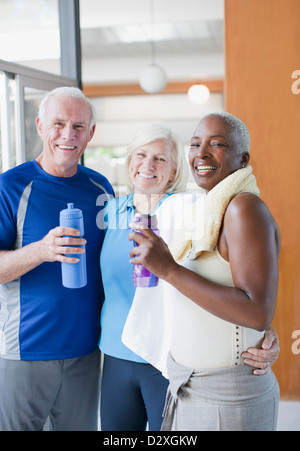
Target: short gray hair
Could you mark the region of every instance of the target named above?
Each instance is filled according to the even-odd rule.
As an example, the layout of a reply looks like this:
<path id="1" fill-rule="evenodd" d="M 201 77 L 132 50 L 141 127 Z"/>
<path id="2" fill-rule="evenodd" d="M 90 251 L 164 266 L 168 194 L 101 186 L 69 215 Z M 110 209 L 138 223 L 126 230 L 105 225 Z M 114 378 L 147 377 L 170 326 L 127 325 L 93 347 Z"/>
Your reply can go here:
<path id="1" fill-rule="evenodd" d="M 39 109 L 38 116 L 43 124 L 46 119 L 46 111 L 48 102 L 52 97 L 57 96 L 68 98 L 76 98 L 85 100 L 90 109 L 91 114 L 90 125 L 90 131 L 96 123 L 96 114 L 95 110 L 93 106 L 86 97 L 80 89 L 76 87 L 59 87 L 47 93 L 40 103 Z"/>
<path id="2" fill-rule="evenodd" d="M 229 126 L 232 132 L 235 133 L 237 140 L 237 151 L 239 154 L 248 153 L 250 154 L 250 146 L 251 142 L 250 135 L 248 128 L 245 123 L 235 116 L 227 112 L 215 112 L 207 115 L 206 117 L 211 116 L 217 116 L 223 119 L 225 123 Z"/>
<path id="3" fill-rule="evenodd" d="M 141 147 L 159 140 L 163 140 L 173 146 L 172 158 L 174 166 L 176 169 L 176 173 L 174 179 L 170 181 L 166 188 L 166 193 L 174 192 L 175 193 L 185 191 L 188 178 L 188 165 L 184 149 L 183 143 L 179 136 L 173 132 L 170 128 L 163 124 L 154 124 L 138 131 L 129 145 L 127 149 L 126 164 L 127 180 L 127 184 L 130 191 L 133 191 L 133 185 L 129 177 L 129 168 L 132 156 L 135 150 L 139 149 Z"/>

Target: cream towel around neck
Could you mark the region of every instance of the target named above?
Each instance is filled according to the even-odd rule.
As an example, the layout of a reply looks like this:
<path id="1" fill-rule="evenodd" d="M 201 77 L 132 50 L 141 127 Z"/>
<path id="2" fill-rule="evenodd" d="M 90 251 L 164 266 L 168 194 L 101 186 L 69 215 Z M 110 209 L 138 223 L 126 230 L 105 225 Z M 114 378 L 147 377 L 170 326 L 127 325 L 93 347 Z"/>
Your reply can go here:
<path id="1" fill-rule="evenodd" d="M 245 168 L 239 169 L 216 185 L 208 194 L 203 196 L 196 202 L 189 218 L 184 219 L 185 228 L 177 233 L 173 241 L 170 246 L 170 250 L 175 260 L 179 262 L 184 260 L 188 256 L 193 259 L 197 258 L 203 251 L 210 251 L 214 250 L 218 242 L 220 229 L 226 209 L 230 201 L 238 194 L 244 192 L 249 192 L 259 196 L 259 190 L 256 183 L 256 179 L 252 172 L 252 167 L 248 166 Z"/>

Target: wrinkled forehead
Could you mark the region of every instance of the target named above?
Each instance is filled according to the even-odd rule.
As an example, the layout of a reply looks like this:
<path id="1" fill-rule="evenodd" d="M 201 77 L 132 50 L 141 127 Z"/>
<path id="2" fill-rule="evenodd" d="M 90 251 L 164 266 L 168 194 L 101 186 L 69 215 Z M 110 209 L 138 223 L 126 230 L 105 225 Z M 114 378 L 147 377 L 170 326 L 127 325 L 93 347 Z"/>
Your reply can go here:
<path id="1" fill-rule="evenodd" d="M 85 100 L 81 98 L 77 98 L 58 96 L 52 96 L 48 101 L 46 107 L 46 118 L 50 120 L 54 118 L 59 117 L 66 119 L 73 119 L 74 121 L 89 122 L 91 118 L 91 112 L 88 104 Z"/>

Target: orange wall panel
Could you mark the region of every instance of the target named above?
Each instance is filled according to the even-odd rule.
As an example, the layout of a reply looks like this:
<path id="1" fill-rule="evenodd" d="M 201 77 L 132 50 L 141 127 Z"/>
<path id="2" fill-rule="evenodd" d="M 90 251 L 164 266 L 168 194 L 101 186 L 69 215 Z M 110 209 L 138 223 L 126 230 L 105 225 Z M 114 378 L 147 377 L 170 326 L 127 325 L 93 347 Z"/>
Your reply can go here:
<path id="1" fill-rule="evenodd" d="M 295 330 L 300 330 L 300 137 L 300 93 L 293 92 L 292 85 L 297 82 L 292 77 L 293 72 L 300 69 L 300 0 L 225 0 L 225 55 L 226 63 L 225 100 L 226 110 L 238 116 L 248 125 L 251 135 L 251 161 L 261 192 L 261 196 L 270 209 L 279 226 L 282 243 L 280 262 L 280 277 L 276 315 L 273 323 L 279 334 L 281 351 L 279 360 L 273 367 L 281 388 L 282 398 L 300 399 L 300 346 L 292 336 Z"/>

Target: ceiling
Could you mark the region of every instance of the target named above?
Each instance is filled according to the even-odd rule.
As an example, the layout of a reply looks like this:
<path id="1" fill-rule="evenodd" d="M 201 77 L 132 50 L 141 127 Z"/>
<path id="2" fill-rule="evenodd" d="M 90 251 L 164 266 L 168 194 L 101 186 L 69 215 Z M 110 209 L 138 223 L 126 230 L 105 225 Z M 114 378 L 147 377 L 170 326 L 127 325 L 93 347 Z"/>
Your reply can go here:
<path id="1" fill-rule="evenodd" d="M 111 73 L 114 82 L 123 77 L 134 82 L 138 77 L 139 69 L 146 64 L 154 61 L 164 66 L 169 79 L 186 79 L 197 77 L 197 67 L 201 65 L 200 77 L 213 78 L 223 75 L 224 60 L 223 56 L 224 50 L 224 0 L 153 0 L 85 0 L 80 3 L 81 17 L 81 35 L 83 67 L 91 67 L 91 63 L 100 70 L 97 76 L 93 76 L 89 68 L 85 73 L 87 78 L 96 82 L 96 78 L 101 79 L 101 75 L 108 80 L 107 71 L 103 67 L 111 66 Z M 116 76 L 115 61 L 121 62 L 122 69 Z M 129 74 L 132 67 L 131 77 Z"/>
<path id="2" fill-rule="evenodd" d="M 224 0 L 80 0 L 80 12 L 83 83 L 111 83 L 136 82 L 142 69 L 153 60 L 164 67 L 169 80 L 187 80 L 197 78 L 222 78 L 224 74 L 224 45 L 223 40 Z M 43 70 L 59 73 L 59 65 L 58 0 L 0 0 L 1 15 L 0 34 L 0 59 L 13 61 Z"/>
<path id="3" fill-rule="evenodd" d="M 156 55 L 175 55 L 188 54 L 197 52 L 206 54 L 209 53 L 222 53 L 223 49 L 223 20 L 209 20 L 205 21 L 197 20 L 191 21 L 183 21 L 171 23 L 156 23 L 126 24 L 117 26 L 96 28 L 81 28 L 82 53 L 84 58 L 106 58 L 133 57 L 149 55 L 154 51 Z"/>

